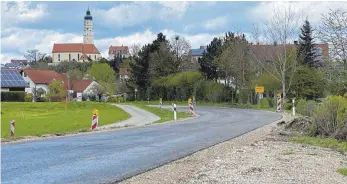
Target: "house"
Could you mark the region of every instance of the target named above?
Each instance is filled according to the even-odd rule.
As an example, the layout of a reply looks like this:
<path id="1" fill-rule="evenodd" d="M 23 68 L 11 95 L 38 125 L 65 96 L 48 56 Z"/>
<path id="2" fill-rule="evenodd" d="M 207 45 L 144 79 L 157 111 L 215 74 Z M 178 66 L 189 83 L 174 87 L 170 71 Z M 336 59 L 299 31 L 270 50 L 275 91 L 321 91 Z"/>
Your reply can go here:
<path id="1" fill-rule="evenodd" d="M 205 46 L 200 46 L 200 48 L 198 49 L 192 49 L 190 50 L 190 54 L 192 58 L 192 61 L 193 63 L 197 63 L 198 59 L 198 58 L 202 57 L 203 53 L 206 53 L 207 51 L 207 47 Z"/>
<path id="2" fill-rule="evenodd" d="M 29 64 L 28 63 L 28 60 L 24 59 L 19 60 L 17 59 L 11 59 L 11 63 L 21 63 L 25 65 Z"/>
<path id="3" fill-rule="evenodd" d="M 25 87 L 25 92 L 30 93 L 32 93 L 34 89 L 37 89 L 42 88 L 44 91 L 43 97 L 47 93 L 49 88 L 48 87 L 51 82 L 55 80 L 66 81 L 66 79 L 63 75 L 58 73 L 53 70 L 42 70 L 28 69 L 24 69 L 26 70 L 22 70 L 21 74 L 24 79 L 29 85 L 26 89 Z"/>
<path id="4" fill-rule="evenodd" d="M 295 40 L 293 44 L 286 44 L 286 48 L 281 45 L 275 44 L 277 43 L 264 45 L 258 44 L 254 45 L 250 45 L 250 48 L 255 57 L 259 60 L 264 61 L 271 61 L 275 59 L 274 56 L 279 56 L 283 55 L 280 53 L 284 53 L 284 48 L 288 51 L 291 49 L 295 48 L 298 46 L 298 42 L 296 41 Z M 322 63 L 328 59 L 329 59 L 329 53 L 328 44 L 312 44 L 315 48 L 317 59 L 321 61 Z"/>
<path id="5" fill-rule="evenodd" d="M 68 80 L 68 78 L 66 74 L 60 74 L 52 70 L 41 70 L 27 69 L 22 71 L 22 75 L 24 79 L 29 85 L 25 90 L 28 93 L 32 93 L 34 88 L 35 89 L 39 89 L 40 88 L 44 90 L 44 94 L 41 96 L 45 96 L 49 90 L 49 84 L 55 80 L 62 81 L 64 85 L 64 88 L 69 91 L 70 94 L 79 101 L 83 100 L 82 99 L 82 95 L 94 95 L 99 93 L 99 86 L 97 82 L 90 80 Z"/>
<path id="6" fill-rule="evenodd" d="M 120 82 L 126 82 L 130 77 L 130 72 L 129 70 L 131 69 L 122 67 L 120 68 L 119 69 L 119 78 Z"/>
<path id="7" fill-rule="evenodd" d="M 108 59 L 109 61 L 113 59 L 114 59 L 115 54 L 116 55 L 121 55 L 119 56 L 124 57 L 126 58 L 130 56 L 129 50 L 128 46 L 112 46 L 112 44 L 109 48 L 109 53 L 108 51 L 109 56 Z"/>
<path id="8" fill-rule="evenodd" d="M 22 69 L 26 67 L 26 65 L 21 62 L 16 62 L 14 63 L 7 63 L 3 66 L 6 68 L 13 69 Z"/>
<path id="9" fill-rule="evenodd" d="M 52 55 L 52 59 L 53 63 L 58 63 L 63 61 L 67 61 L 72 62 L 70 61 L 83 62 L 87 62 L 99 60 L 101 56 L 99 51 L 95 46 L 94 44 L 76 43 L 63 43 L 61 44 L 54 44 L 53 46 Z"/>
<path id="10" fill-rule="evenodd" d="M 74 100 L 75 99 L 78 101 L 82 101 L 82 96 L 85 96 L 96 95 L 100 93 L 99 89 L 99 85 L 97 82 L 90 80 L 72 80 L 70 86 L 71 84 L 70 89 L 72 92 Z"/>
<path id="11" fill-rule="evenodd" d="M 1 77 L 1 91 L 25 91 L 25 88 L 29 86 L 27 83 L 23 78 L 18 70 L 14 69 L 6 69 L 2 68 L 0 71 Z"/>

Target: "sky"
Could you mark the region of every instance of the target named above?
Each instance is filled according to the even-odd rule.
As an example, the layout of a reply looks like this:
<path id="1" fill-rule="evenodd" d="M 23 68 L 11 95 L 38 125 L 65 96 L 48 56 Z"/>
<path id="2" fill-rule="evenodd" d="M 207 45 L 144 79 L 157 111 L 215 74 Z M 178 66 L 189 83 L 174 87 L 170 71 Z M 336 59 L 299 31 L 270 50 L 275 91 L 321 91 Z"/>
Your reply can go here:
<path id="1" fill-rule="evenodd" d="M 271 19 L 273 15 L 271 10 L 288 6 L 290 2 L 252 2 L 248 1 L 222 2 L 207 2 L 187 1 L 177 2 L 173 1 L 139 2 L 94 2 L 90 1 L 68 2 L 1 2 L 1 49 L 0 60 L 2 64 L 8 62 L 12 59 L 23 59 L 27 50 L 36 49 L 43 53 L 51 54 L 54 43 L 83 43 L 83 19 L 87 9 L 89 8 L 93 17 L 94 29 L 94 43 L 104 58 L 107 56 L 109 46 L 138 44 L 143 45 L 152 42 L 160 31 L 169 39 L 176 35 L 184 36 L 189 42 L 192 48 L 197 48 L 201 45 L 207 45 L 215 37 L 222 36 L 226 31 L 241 32 L 250 38 L 253 24 Z M 329 9 L 341 9 L 347 11 L 347 2 L 310 2 L 296 2 L 290 3 L 295 11 L 299 12 L 311 22 L 314 27 L 319 25 L 322 14 L 328 13 Z"/>

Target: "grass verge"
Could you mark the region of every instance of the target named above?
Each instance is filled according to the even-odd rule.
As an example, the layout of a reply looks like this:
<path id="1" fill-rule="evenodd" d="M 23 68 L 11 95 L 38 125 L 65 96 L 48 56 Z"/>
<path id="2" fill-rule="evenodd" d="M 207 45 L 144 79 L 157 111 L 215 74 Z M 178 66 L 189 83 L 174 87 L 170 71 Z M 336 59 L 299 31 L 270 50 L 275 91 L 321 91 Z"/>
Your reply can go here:
<path id="1" fill-rule="evenodd" d="M 347 152 L 347 142 L 345 141 L 339 142 L 335 139 L 331 138 L 324 138 L 306 137 L 292 137 L 294 138 L 290 138 L 289 141 L 297 143 L 305 144 L 309 144 L 312 145 L 326 148 L 330 148 L 338 151 L 343 153 L 346 152 Z"/>
<path id="2" fill-rule="evenodd" d="M 347 176 L 347 168 L 340 168 L 336 171 L 339 173 L 345 176 Z"/>
<path id="3" fill-rule="evenodd" d="M 92 112 L 93 108 L 97 108 L 99 111 L 99 126 L 109 124 L 130 118 L 130 115 L 119 108 L 106 103 L 88 102 L 71 102 L 67 105 L 63 102 L 38 103 L 28 102 L 1 102 L 1 116 L 2 120 L 1 127 L 1 138 L 10 138 L 10 121 L 14 119 L 16 123 L 15 132 L 15 137 L 26 136 L 41 136 L 45 134 L 63 134 L 71 132 L 87 131 L 90 129 Z"/>
<path id="4" fill-rule="evenodd" d="M 173 114 L 172 110 L 165 109 L 161 109 L 157 107 L 151 107 L 147 106 L 148 104 L 148 102 L 141 101 L 137 102 L 126 103 L 124 104 L 133 105 L 140 108 L 150 112 L 160 117 L 161 119 L 153 123 L 160 123 L 173 120 Z M 177 112 L 177 119 L 181 119 L 189 117 L 191 117 L 191 115 L 187 112 Z M 154 104 L 157 105 L 159 104 Z M 154 105 L 153 103 L 152 105 Z"/>

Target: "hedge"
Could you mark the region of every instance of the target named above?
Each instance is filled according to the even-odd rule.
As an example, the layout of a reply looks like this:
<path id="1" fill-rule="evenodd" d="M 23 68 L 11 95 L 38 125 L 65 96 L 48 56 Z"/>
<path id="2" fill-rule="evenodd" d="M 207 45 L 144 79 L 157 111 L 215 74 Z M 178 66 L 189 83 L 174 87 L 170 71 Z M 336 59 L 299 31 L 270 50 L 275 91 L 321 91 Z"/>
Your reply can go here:
<path id="1" fill-rule="evenodd" d="M 2 91 L 1 94 L 1 101 L 5 101 L 5 102 L 9 101 L 18 102 L 24 102 L 25 100 L 24 101 L 25 92 L 17 91 L 12 91 L 6 92 Z"/>

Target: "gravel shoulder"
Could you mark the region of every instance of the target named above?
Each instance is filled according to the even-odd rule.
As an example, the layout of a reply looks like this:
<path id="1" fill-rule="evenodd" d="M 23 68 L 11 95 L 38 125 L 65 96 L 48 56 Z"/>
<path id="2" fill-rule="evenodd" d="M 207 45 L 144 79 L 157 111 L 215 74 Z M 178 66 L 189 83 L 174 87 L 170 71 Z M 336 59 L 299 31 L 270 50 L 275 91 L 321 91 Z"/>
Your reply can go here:
<path id="1" fill-rule="evenodd" d="M 214 146 L 186 157 L 123 181 L 120 183 L 127 184 L 137 183 L 142 184 L 149 183 L 153 184 L 158 183 L 235 183 L 239 184 L 248 183 L 256 183 L 270 184 L 278 183 L 285 184 L 300 183 L 333 184 L 347 184 L 347 178 L 337 173 L 336 170 L 341 167 L 347 167 L 347 156 L 333 150 L 324 148 L 287 142 L 287 137 L 279 136 L 280 128 L 276 124 L 283 120 L 287 121 L 291 118 L 287 115 L 284 115 L 284 119 L 275 122 L 233 139 Z"/>

